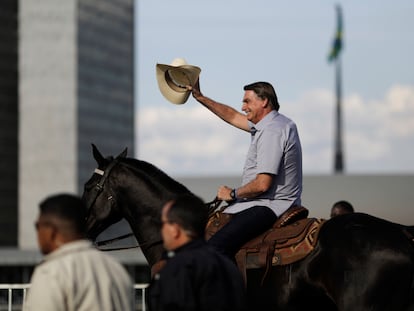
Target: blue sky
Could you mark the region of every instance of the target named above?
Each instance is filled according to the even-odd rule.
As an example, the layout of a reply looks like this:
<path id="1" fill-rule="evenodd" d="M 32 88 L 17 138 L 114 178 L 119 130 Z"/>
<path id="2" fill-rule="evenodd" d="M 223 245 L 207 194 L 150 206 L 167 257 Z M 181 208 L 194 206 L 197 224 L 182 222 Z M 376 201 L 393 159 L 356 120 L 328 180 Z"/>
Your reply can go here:
<path id="1" fill-rule="evenodd" d="M 412 60 L 414 53 L 414 2 L 409 0 L 393 1 L 348 1 L 338 2 L 323 0 L 316 1 L 220 0 L 141 0 L 136 2 L 136 100 L 137 104 L 136 133 L 136 157 L 151 162 L 173 176 L 240 175 L 249 143 L 247 134 L 224 123 L 191 98 L 183 105 L 172 105 L 159 92 L 155 74 L 156 63 L 170 64 L 175 57 L 183 57 L 191 64 L 201 67 L 201 88 L 205 95 L 240 110 L 244 85 L 259 80 L 269 81 L 274 85 L 281 104 L 280 112 L 291 118 L 297 123 L 302 143 L 305 174 L 333 174 L 334 84 L 334 66 L 326 61 L 331 46 L 336 26 L 335 4 L 339 3 L 343 9 L 344 31 L 344 48 L 341 53 L 343 73 L 343 112 L 345 172 L 349 174 L 388 174 L 414 173 L 414 75 Z"/>

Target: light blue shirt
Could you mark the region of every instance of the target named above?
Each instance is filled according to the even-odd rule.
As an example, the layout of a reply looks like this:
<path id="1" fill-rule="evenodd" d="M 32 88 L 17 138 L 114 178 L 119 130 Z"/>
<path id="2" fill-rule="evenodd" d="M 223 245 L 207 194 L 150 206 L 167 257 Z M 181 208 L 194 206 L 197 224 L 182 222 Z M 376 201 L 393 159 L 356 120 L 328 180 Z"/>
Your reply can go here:
<path id="1" fill-rule="evenodd" d="M 279 216 L 291 206 L 301 204 L 302 184 L 302 156 L 301 145 L 296 125 L 293 121 L 278 112 L 273 110 L 256 124 L 249 122 L 249 125 L 252 130 L 252 138 L 249 150 L 247 155 L 242 178 L 242 186 L 255 179 L 257 174 L 265 173 L 274 175 L 273 183 L 268 191 L 253 199 L 245 199 L 241 198 L 235 203 L 229 206 L 224 212 L 232 214 L 242 211 L 251 207 L 260 205 L 269 207 Z"/>

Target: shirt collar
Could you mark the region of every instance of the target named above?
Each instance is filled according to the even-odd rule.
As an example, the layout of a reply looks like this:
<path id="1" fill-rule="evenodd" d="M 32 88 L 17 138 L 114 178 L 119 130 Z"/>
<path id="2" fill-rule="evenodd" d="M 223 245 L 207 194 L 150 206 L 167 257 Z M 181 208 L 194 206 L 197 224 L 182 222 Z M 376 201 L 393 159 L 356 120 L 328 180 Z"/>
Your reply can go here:
<path id="1" fill-rule="evenodd" d="M 250 129 L 254 128 L 257 130 L 255 131 L 260 131 L 265 127 L 267 123 L 271 121 L 271 120 L 279 115 L 279 112 L 275 110 L 272 110 L 261 119 L 258 123 L 254 124 L 253 122 L 249 121 L 249 125 Z"/>

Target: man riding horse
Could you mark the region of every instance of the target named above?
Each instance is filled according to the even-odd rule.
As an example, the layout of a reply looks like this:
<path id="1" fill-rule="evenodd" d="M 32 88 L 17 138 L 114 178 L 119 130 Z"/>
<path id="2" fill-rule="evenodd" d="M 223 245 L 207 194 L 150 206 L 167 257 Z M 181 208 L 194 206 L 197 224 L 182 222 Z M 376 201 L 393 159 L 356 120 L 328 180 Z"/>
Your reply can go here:
<path id="1" fill-rule="evenodd" d="M 244 93 L 242 109 L 243 113 L 239 112 L 231 107 L 217 102 L 203 95 L 200 89 L 198 76 L 200 68 L 186 64 L 184 60 L 177 59 L 171 66 L 157 64 L 158 83 L 164 96 L 172 102 L 177 103 L 176 96 L 178 92 L 172 82 L 183 86 L 190 84 L 187 89 L 192 91 L 193 97 L 217 116 L 235 127 L 250 133 L 251 141 L 244 168 L 241 187 L 235 188 L 224 186 L 218 188 L 217 199 L 232 202 L 223 213 L 232 215 L 231 220 L 216 233 L 208 242 L 218 250 L 233 259 L 240 247 L 253 238 L 271 228 L 279 216 L 292 206 L 301 205 L 302 179 L 302 158 L 301 145 L 296 125 L 293 121 L 278 112 L 279 104 L 276 93 L 272 85 L 266 82 L 257 82 L 244 86 Z M 183 95 L 181 104 L 186 101 L 189 95 Z M 178 77 L 182 77 L 182 81 L 177 81 Z"/>

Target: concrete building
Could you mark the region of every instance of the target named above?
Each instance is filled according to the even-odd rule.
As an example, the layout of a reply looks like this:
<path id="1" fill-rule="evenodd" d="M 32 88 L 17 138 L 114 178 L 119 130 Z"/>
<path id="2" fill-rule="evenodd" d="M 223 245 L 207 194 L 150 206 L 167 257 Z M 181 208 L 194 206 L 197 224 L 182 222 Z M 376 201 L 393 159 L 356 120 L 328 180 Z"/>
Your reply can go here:
<path id="1" fill-rule="evenodd" d="M 17 245 L 17 211 L 18 193 L 17 189 L 18 163 L 18 100 L 18 71 L 17 44 L 18 40 L 17 35 L 18 24 L 17 19 L 17 1 L 8 0 L 0 2 L 0 110 L 0 194 L 2 198 L 0 213 L 0 245 Z"/>
<path id="2" fill-rule="evenodd" d="M 12 0 L 0 2 L 1 27 L 0 34 L 0 73 L 0 91 L 1 105 L 0 140 L 1 176 L 0 189 L 3 199 L 0 215 L 0 246 L 17 246 L 23 249 L 37 248 L 33 227 L 39 201 L 51 193 L 64 192 L 80 193 L 95 164 L 91 155 L 91 143 L 95 143 L 105 154 L 116 153 L 121 146 L 128 148 L 130 155 L 134 153 L 134 42 L 133 37 L 134 27 L 134 0 Z"/>

